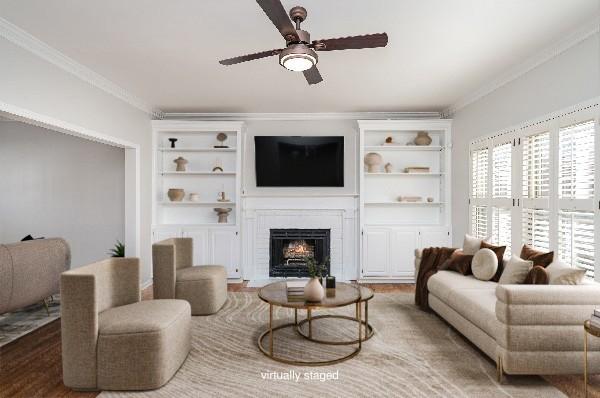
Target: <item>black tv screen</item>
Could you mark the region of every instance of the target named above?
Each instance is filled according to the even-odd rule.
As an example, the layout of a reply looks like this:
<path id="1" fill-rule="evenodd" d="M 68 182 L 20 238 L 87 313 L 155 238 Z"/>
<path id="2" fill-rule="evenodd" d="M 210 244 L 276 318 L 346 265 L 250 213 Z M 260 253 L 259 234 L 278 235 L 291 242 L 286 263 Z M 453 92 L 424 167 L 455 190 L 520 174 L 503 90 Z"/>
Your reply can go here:
<path id="1" fill-rule="evenodd" d="M 257 187 L 344 187 L 344 136 L 255 136 L 255 158 Z"/>

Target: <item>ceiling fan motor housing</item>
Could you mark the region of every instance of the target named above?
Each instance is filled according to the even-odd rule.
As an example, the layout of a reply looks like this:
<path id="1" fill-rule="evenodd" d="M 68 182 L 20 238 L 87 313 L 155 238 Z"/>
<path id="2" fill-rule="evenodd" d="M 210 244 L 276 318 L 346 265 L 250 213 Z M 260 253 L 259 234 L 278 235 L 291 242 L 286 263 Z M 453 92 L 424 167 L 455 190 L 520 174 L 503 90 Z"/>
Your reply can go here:
<path id="1" fill-rule="evenodd" d="M 305 60 L 310 61 L 312 67 L 318 63 L 318 54 L 306 45 L 307 44 L 299 43 L 297 44 L 289 44 L 287 48 L 282 51 L 279 55 L 279 61 L 280 65 L 287 69 L 297 71 L 301 71 L 306 69 L 291 69 L 289 66 L 289 61 L 298 60 L 296 61 Z"/>

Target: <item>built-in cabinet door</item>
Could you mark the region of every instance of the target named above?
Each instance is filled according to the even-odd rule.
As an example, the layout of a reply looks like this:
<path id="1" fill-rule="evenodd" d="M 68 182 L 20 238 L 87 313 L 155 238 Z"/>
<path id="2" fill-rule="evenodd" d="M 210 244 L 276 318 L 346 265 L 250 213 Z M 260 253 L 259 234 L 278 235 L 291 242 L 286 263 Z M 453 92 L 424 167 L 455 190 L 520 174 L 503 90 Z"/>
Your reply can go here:
<path id="1" fill-rule="evenodd" d="M 239 253 L 240 252 L 238 235 L 235 230 L 210 230 L 209 235 L 211 251 L 211 264 L 226 266 L 229 278 L 240 278 Z"/>
<path id="2" fill-rule="evenodd" d="M 210 263 L 209 238 L 209 233 L 208 229 L 204 228 L 183 228 L 183 237 L 192 238 L 193 240 L 193 265 L 204 265 Z"/>
<path id="3" fill-rule="evenodd" d="M 181 230 L 180 228 L 176 228 L 160 227 L 162 228 L 158 228 L 153 231 L 153 243 L 155 243 L 164 240 L 174 238 L 181 237 Z"/>
<path id="4" fill-rule="evenodd" d="M 420 242 L 418 247 L 422 248 L 435 247 L 447 247 L 451 245 L 449 233 L 448 229 L 433 229 L 435 228 L 427 229 L 424 228 L 420 230 Z"/>
<path id="5" fill-rule="evenodd" d="M 414 252 L 417 245 L 417 241 L 418 233 L 415 231 L 406 231 L 394 229 L 390 231 L 390 250 L 389 275 L 395 277 L 414 277 Z"/>
<path id="6" fill-rule="evenodd" d="M 362 275 L 366 277 L 371 276 L 387 276 L 388 272 L 389 242 L 389 229 L 366 228 L 364 232 L 363 246 L 363 260 Z"/>

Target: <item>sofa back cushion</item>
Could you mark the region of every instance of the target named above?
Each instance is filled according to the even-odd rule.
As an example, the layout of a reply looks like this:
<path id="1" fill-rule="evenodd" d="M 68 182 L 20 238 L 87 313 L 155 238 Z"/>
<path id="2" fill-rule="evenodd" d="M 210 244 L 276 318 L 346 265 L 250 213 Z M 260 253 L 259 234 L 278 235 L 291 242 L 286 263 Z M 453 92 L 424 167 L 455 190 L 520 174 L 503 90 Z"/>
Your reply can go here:
<path id="1" fill-rule="evenodd" d="M 520 258 L 533 261 L 534 266 L 541 266 L 545 268 L 550 265 L 553 261 L 554 257 L 554 252 L 547 252 L 539 251 L 534 249 L 528 245 L 523 245 L 520 255 Z"/>
<path id="2" fill-rule="evenodd" d="M 499 280 L 499 284 L 523 284 L 533 266 L 533 262 L 530 260 L 524 260 L 518 257 L 513 255 L 507 263 L 504 268 L 504 270 Z"/>
<path id="3" fill-rule="evenodd" d="M 439 268 L 439 270 L 445 270 L 454 271 L 459 273 L 463 275 L 469 275 L 472 273 L 471 266 L 473 255 L 464 254 L 462 250 L 455 250 L 451 257 L 446 260 Z"/>
<path id="4" fill-rule="evenodd" d="M 492 279 L 495 275 L 497 271 L 498 265 L 498 260 L 495 253 L 491 250 L 486 248 L 484 248 L 477 251 L 473 257 L 473 260 L 471 266 L 473 274 L 477 279 L 487 281 Z"/>
<path id="5" fill-rule="evenodd" d="M 504 263 L 503 259 L 506 248 L 506 246 L 495 246 L 488 243 L 482 240 L 480 248 L 486 248 L 492 250 L 496 254 L 498 261 L 498 267 L 495 275 L 491 280 L 495 282 L 498 282 L 503 272 L 504 267 Z"/>

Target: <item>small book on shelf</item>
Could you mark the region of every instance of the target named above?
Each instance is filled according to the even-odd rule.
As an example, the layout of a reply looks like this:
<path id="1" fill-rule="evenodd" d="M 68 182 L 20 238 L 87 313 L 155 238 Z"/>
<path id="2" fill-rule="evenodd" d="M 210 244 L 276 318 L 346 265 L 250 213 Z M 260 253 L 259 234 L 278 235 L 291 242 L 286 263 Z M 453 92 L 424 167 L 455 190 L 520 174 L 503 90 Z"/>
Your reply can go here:
<path id="1" fill-rule="evenodd" d="M 600 309 L 594 309 L 593 316 L 600 317 Z"/>

